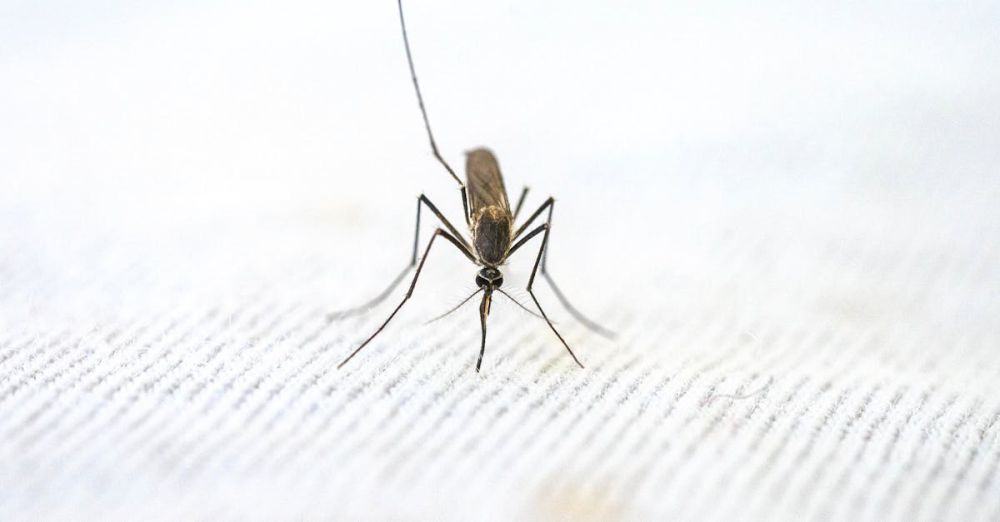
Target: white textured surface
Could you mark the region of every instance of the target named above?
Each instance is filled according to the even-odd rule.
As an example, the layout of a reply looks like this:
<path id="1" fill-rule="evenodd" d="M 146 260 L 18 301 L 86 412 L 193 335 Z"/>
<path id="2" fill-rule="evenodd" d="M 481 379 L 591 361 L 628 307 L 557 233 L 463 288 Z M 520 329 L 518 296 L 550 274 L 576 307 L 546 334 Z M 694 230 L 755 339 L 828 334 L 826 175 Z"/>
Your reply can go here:
<path id="1" fill-rule="evenodd" d="M 410 8 L 415 50 L 442 147 L 457 164 L 462 150 L 485 142 L 497 150 L 511 189 L 532 182 L 534 205 L 550 192 L 559 198 L 550 264 L 557 280 L 580 307 L 621 332 L 618 341 L 604 342 L 569 319 L 546 289 L 538 293 L 588 367 L 578 370 L 545 326 L 502 300 L 494 308 L 483 374 L 474 373 L 479 326 L 472 306 L 438 323 L 422 324 L 471 290 L 475 271 L 445 246 L 434 252 L 415 299 L 384 335 L 341 372 L 334 367 L 388 312 L 327 325 L 325 313 L 355 304 L 379 291 L 409 255 L 414 197 L 422 190 L 456 217 L 457 195 L 427 153 L 406 75 L 391 2 L 371 3 L 357 12 L 338 4 L 128 6 L 112 2 L 88 11 L 57 3 L 9 5 L 0 57 L 0 475 L 0 519 L 581 519 L 1000 520 L 1000 79 L 995 5 L 883 4 L 880 8 L 756 6 L 754 11 L 638 4 L 613 12 L 596 5 L 417 4 Z M 531 255 L 523 255 L 510 266 L 507 287 L 523 286 Z"/>

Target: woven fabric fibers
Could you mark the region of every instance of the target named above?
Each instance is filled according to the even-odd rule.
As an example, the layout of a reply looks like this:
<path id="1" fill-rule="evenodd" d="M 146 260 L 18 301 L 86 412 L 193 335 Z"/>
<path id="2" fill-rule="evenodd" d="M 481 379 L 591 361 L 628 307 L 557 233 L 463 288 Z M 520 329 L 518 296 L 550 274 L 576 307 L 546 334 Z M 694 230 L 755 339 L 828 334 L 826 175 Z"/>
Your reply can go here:
<path id="1" fill-rule="evenodd" d="M 480 330 L 474 304 L 426 325 L 474 289 L 475 268 L 445 243 L 435 245 L 413 299 L 384 333 L 341 371 L 335 366 L 385 318 L 401 294 L 362 316 L 328 323 L 329 312 L 356 305 L 380 292 L 409 258 L 415 196 L 423 191 L 459 224 L 459 200 L 451 181 L 431 159 L 406 75 L 393 3 L 249 3 L 132 7 L 110 5 L 97 11 L 19 9 L 0 56 L 0 413 L 0 520 L 999 520 L 1000 512 L 1000 146 L 995 5 L 791 6 L 767 3 L 742 9 L 641 3 L 614 13 L 588 2 L 535 7 L 453 2 L 412 4 L 411 28 L 431 113 L 448 160 L 460 166 L 462 150 L 486 143 L 496 150 L 512 193 L 531 182 L 530 208 L 557 196 L 549 264 L 555 279 L 579 308 L 619 333 L 607 341 L 574 321 L 542 283 L 538 297 L 587 367 L 578 369 L 546 325 L 503 298 L 493 303 L 483 372 L 474 372 Z M 505 288 L 521 302 L 536 243 L 504 266 Z M 426 212 L 422 243 L 434 227 Z"/>

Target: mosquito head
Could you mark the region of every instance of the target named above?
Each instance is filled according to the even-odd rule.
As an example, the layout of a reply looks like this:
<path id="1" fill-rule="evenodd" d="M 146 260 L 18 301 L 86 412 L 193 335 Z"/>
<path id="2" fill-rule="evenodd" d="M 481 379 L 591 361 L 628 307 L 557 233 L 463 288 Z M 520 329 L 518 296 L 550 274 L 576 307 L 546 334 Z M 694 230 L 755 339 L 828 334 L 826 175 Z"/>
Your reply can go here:
<path id="1" fill-rule="evenodd" d="M 478 287 L 490 290 L 501 287 L 503 281 L 502 273 L 498 269 L 490 267 L 481 269 L 476 277 L 476 283 Z"/>

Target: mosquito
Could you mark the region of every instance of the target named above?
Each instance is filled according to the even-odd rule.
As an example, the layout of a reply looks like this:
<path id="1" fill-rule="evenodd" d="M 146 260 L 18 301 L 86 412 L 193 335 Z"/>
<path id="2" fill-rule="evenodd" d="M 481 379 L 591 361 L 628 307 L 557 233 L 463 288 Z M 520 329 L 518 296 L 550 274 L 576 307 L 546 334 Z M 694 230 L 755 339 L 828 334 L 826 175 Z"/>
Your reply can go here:
<path id="1" fill-rule="evenodd" d="M 548 245 L 555 199 L 550 197 L 517 228 L 515 224 L 528 193 L 528 187 L 524 187 L 512 212 L 498 161 L 488 148 L 477 148 L 466 153 L 466 183 L 462 182 L 439 152 L 431 127 L 417 78 L 403 13 L 402 0 L 397 0 L 403 41 L 411 78 L 433 155 L 459 186 L 465 218 L 471 240 L 467 240 L 423 193 L 417 199 L 416 226 L 412 253 L 408 264 L 383 292 L 362 306 L 331 315 L 331 318 L 340 318 L 364 312 L 386 299 L 411 270 L 415 270 L 408 289 L 402 300 L 378 328 L 337 366 L 341 368 L 381 333 L 412 295 L 431 249 L 438 238 L 443 238 L 477 266 L 481 267 L 475 278 L 477 290 L 449 312 L 456 310 L 479 293 L 483 294 L 479 309 L 482 337 L 476 372 L 480 371 L 486 344 L 487 323 L 494 292 L 501 294 L 525 308 L 502 289 L 503 275 L 500 269 L 512 255 L 541 233 L 541 241 L 526 289 L 540 314 L 578 366 L 583 365 L 545 312 L 533 291 L 533 284 L 539 271 L 563 306 L 582 324 L 604 337 L 612 338 L 614 334 L 586 317 L 571 304 L 549 275 L 546 265 Z M 419 258 L 421 209 L 428 208 L 440 222 L 424 249 L 423 255 Z M 528 229 L 545 212 L 545 222 Z"/>

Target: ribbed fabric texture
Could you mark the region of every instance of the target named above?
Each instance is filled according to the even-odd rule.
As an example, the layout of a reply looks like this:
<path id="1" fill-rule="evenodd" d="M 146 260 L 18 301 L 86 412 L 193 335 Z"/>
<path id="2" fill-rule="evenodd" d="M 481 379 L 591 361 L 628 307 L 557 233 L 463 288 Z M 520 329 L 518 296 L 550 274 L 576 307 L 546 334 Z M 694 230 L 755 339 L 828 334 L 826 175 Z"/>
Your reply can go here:
<path id="1" fill-rule="evenodd" d="M 578 370 L 544 324 L 501 299 L 494 306 L 483 373 L 473 372 L 479 333 L 474 304 L 430 325 L 420 324 L 462 298 L 475 272 L 448 249 L 433 252 L 415 298 L 384 334 L 341 371 L 333 367 L 384 318 L 394 301 L 360 318 L 327 324 L 326 312 L 367 298 L 382 289 L 406 254 L 409 226 L 373 225 L 349 249 L 309 222 L 295 219 L 252 229 L 213 220 L 210 235 L 197 232 L 207 225 L 164 225 L 156 235 L 142 236 L 148 226 L 118 225 L 112 241 L 24 207 L 7 214 L 22 225 L 5 231 L 3 323 L 0 358 L 0 519 L 295 519 L 600 519 L 995 520 L 1000 514 L 1000 352 L 997 345 L 998 236 L 995 222 L 957 219 L 933 197 L 904 224 L 843 230 L 835 220 L 804 213 L 787 227 L 790 244 L 773 241 L 768 220 L 740 219 L 740 233 L 717 232 L 696 241 L 681 222 L 667 227 L 682 255 L 642 272 L 591 259 L 567 264 L 569 250 L 586 251 L 582 238 L 553 241 L 552 271 L 580 306 L 620 332 L 616 341 L 605 341 L 573 322 L 543 286 L 538 294 L 588 367 Z M 392 256 L 380 255 L 379 236 L 399 238 Z M 612 234 L 612 225 L 597 226 L 592 238 Z M 577 232 L 570 223 L 554 228 L 569 237 Z M 509 288 L 524 285 L 513 268 Z M 825 217 L 842 201 L 816 211 Z"/>
<path id="2" fill-rule="evenodd" d="M 457 167 L 463 150 L 490 145 L 498 156 L 513 201 L 524 183 L 533 185 L 525 212 L 556 196 L 549 268 L 563 291 L 582 311 L 619 334 L 607 341 L 573 320 L 542 280 L 537 296 L 586 367 L 577 368 L 546 324 L 497 295 L 493 305 L 482 373 L 473 371 L 480 343 L 477 302 L 425 325 L 473 291 L 476 269 L 446 242 L 437 241 L 412 300 L 385 331 L 342 370 L 335 366 L 376 328 L 401 298 L 406 285 L 366 315 L 330 322 L 327 315 L 377 296 L 410 258 L 416 196 L 423 190 L 463 230 L 456 187 L 430 155 L 405 67 L 393 2 L 135 4 L 15 10 L 0 51 L 0 520 L 595 520 L 1000 521 L 1000 77 L 995 5 L 763 3 L 735 10 L 653 1 L 611 11 L 602 4 L 411 3 L 412 37 L 442 152 Z M 524 287 L 539 243 L 531 243 L 504 267 L 504 288 L 528 306 Z M 435 225 L 424 211 L 421 251 Z"/>

